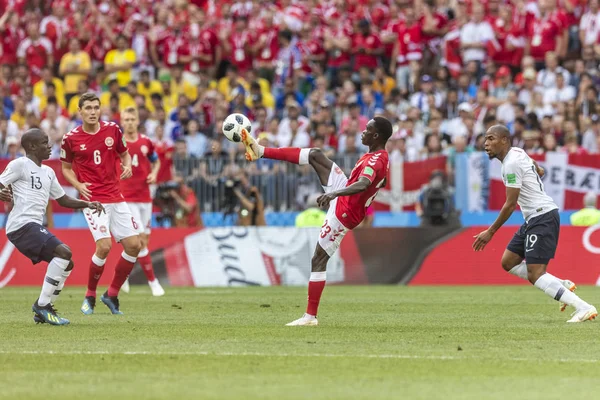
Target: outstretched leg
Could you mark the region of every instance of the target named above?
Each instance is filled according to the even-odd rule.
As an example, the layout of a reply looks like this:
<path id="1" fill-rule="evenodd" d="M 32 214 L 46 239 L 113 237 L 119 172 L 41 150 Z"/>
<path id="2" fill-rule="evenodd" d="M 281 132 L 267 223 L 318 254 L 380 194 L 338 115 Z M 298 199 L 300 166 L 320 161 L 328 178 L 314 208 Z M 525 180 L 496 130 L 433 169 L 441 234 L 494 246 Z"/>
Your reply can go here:
<path id="1" fill-rule="evenodd" d="M 533 265 L 529 268 L 522 257 L 518 254 L 510 250 L 506 249 L 502 257 L 502 261 L 501 261 L 503 269 L 512 274 L 525 280 L 526 280 L 535 285 L 536 280 L 543 274 L 546 274 L 558 280 L 564 288 L 571 292 L 576 291 L 576 285 L 571 281 L 567 279 L 560 279 L 546 272 L 546 265 L 541 266 L 539 265 Z M 568 304 L 564 302 L 560 302 L 559 309 L 561 312 L 565 310 Z M 530 272 L 531 270 L 535 272 Z"/>
<path id="2" fill-rule="evenodd" d="M 242 134 L 242 140 L 247 147 L 246 158 L 250 161 L 255 161 L 259 158 L 264 158 L 284 161 L 295 164 L 302 165 L 310 164 L 316 172 L 319 177 L 320 181 L 323 186 L 327 186 L 333 163 L 319 148 L 294 148 L 290 147 L 284 148 L 270 148 L 259 145 L 252 136 L 243 131 Z"/>
<path id="3" fill-rule="evenodd" d="M 581 322 L 595 319 L 598 314 L 595 307 L 582 300 L 574 293 L 565 288 L 562 281 L 554 276 L 546 272 L 547 264 L 527 264 L 528 274 L 528 280 L 536 287 L 541 290 L 553 299 L 574 307 L 576 310 L 571 318 L 568 322 Z"/>

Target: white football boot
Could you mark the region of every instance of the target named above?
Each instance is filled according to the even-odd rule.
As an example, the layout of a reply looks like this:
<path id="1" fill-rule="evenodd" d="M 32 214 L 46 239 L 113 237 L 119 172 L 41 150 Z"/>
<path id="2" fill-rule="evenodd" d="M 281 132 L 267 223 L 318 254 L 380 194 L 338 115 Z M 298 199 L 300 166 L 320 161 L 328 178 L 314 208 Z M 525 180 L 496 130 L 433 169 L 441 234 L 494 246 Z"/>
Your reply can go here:
<path id="1" fill-rule="evenodd" d="M 583 322 L 588 320 L 592 321 L 597 317 L 598 313 L 595 307 L 590 305 L 591 306 L 577 310 L 571 314 L 572 318 L 566 322 L 571 323 L 576 323 Z"/>
<path id="2" fill-rule="evenodd" d="M 130 286 L 128 278 L 123 284 L 121 288 L 121 292 L 122 291 L 125 293 L 130 293 Z"/>
<path id="3" fill-rule="evenodd" d="M 287 324 L 285 325 L 288 326 L 316 326 L 318 325 L 318 321 L 316 317 L 305 313 L 302 317 L 294 321 Z"/>
<path id="4" fill-rule="evenodd" d="M 155 281 L 149 281 L 148 284 L 152 292 L 152 296 L 158 297 L 163 296 L 165 293 L 164 289 L 163 289 L 158 280 L 158 279 L 153 280 Z"/>

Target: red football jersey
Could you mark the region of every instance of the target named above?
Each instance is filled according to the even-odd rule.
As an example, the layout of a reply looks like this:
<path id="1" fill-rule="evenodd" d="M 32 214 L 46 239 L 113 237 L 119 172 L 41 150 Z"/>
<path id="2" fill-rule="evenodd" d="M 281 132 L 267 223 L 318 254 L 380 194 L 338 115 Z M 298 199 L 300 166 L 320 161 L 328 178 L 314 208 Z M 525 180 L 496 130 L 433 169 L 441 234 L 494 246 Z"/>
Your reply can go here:
<path id="1" fill-rule="evenodd" d="M 60 159 L 64 162 L 73 164 L 73 169 L 79 182 L 92 184 L 88 187 L 92 193 L 91 200 L 106 203 L 115 203 L 125 201 L 120 190 L 118 171 L 114 167 L 120 155 L 128 150 L 121 130 L 118 125 L 113 122 L 106 122 L 102 121 L 98 131 L 94 134 L 84 132 L 81 125 L 64 135 L 61 146 Z"/>
<path id="2" fill-rule="evenodd" d="M 152 170 L 151 159 L 156 159 L 156 155 L 153 142 L 146 135 L 139 135 L 136 141 L 126 141 L 128 150 L 132 159 L 132 177 L 128 179 L 120 181 L 120 188 L 124 197 L 127 202 L 144 203 L 148 203 L 152 201 L 150 193 L 149 185 L 146 181 L 148 176 Z"/>
<path id="3" fill-rule="evenodd" d="M 366 154 L 360 158 L 352 171 L 346 187 L 358 181 L 360 177 L 365 177 L 371 181 L 371 185 L 363 192 L 348 196 L 341 196 L 337 198 L 336 212 L 336 216 L 341 223 L 348 229 L 352 229 L 359 225 L 365 217 L 367 208 L 371 205 L 379 190 L 384 184 L 388 174 L 389 166 L 388 153 L 384 150 L 380 150 L 375 152 Z"/>

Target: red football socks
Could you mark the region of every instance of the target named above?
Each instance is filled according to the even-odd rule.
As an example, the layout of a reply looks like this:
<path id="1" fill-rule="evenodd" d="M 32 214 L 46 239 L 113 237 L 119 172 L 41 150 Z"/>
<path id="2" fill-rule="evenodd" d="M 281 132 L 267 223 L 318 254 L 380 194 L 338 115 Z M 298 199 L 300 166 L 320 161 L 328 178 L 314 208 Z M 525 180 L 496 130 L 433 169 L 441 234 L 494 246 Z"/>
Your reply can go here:
<path id="1" fill-rule="evenodd" d="M 151 258 L 150 254 L 146 254 L 145 256 L 139 257 L 137 259 L 139 262 L 145 275 L 146 275 L 148 281 L 151 282 L 155 280 L 156 278 L 154 272 Z"/>
<path id="2" fill-rule="evenodd" d="M 263 158 L 278 160 L 289 162 L 295 164 L 301 164 L 300 160 L 301 148 L 271 148 L 265 147 L 264 151 Z"/>
<path id="3" fill-rule="evenodd" d="M 109 287 L 108 292 L 108 297 L 114 297 L 118 296 L 120 289 L 130 274 L 134 266 L 136 261 L 136 257 L 131 256 L 123 252 L 116 266 L 114 276 L 112 282 Z"/>
<path id="4" fill-rule="evenodd" d="M 308 287 L 308 303 L 306 313 L 313 316 L 317 315 L 320 299 L 326 283 L 326 272 L 312 272 L 311 275 Z"/>
<path id="5" fill-rule="evenodd" d="M 99 281 L 103 273 L 104 269 L 104 265 L 106 260 L 101 259 L 94 255 L 90 264 L 89 270 L 88 281 L 88 286 L 87 291 L 85 297 L 96 297 L 96 292 Z"/>

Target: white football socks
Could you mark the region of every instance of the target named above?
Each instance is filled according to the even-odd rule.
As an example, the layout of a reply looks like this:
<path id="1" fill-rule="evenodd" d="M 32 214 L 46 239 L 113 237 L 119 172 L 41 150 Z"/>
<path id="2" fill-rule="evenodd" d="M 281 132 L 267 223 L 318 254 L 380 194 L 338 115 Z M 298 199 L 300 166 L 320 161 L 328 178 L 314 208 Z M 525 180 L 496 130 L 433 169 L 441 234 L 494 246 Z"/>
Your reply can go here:
<path id="1" fill-rule="evenodd" d="M 586 302 L 581 299 L 575 294 L 563 286 L 562 282 L 557 278 L 547 273 L 546 273 L 538 278 L 534 285 L 555 300 L 560 301 L 576 308 L 579 309 L 590 306 Z"/>
<path id="2" fill-rule="evenodd" d="M 528 270 L 525 261 L 523 261 L 518 265 L 514 267 L 509 271 L 508 272 L 518 277 L 523 279 L 528 280 Z"/>
<path id="3" fill-rule="evenodd" d="M 64 273 L 69 264 L 69 261 L 55 256 L 48 265 L 47 271 L 37 305 L 44 306 L 52 302 L 52 297 L 56 291 L 63 277 L 63 273 Z"/>
<path id="4" fill-rule="evenodd" d="M 61 292 L 64 286 L 67 279 L 70 275 L 72 271 L 72 269 L 67 271 L 67 270 L 63 271 L 61 275 L 61 279 L 56 289 L 51 297 L 51 302 L 53 305 Z"/>

